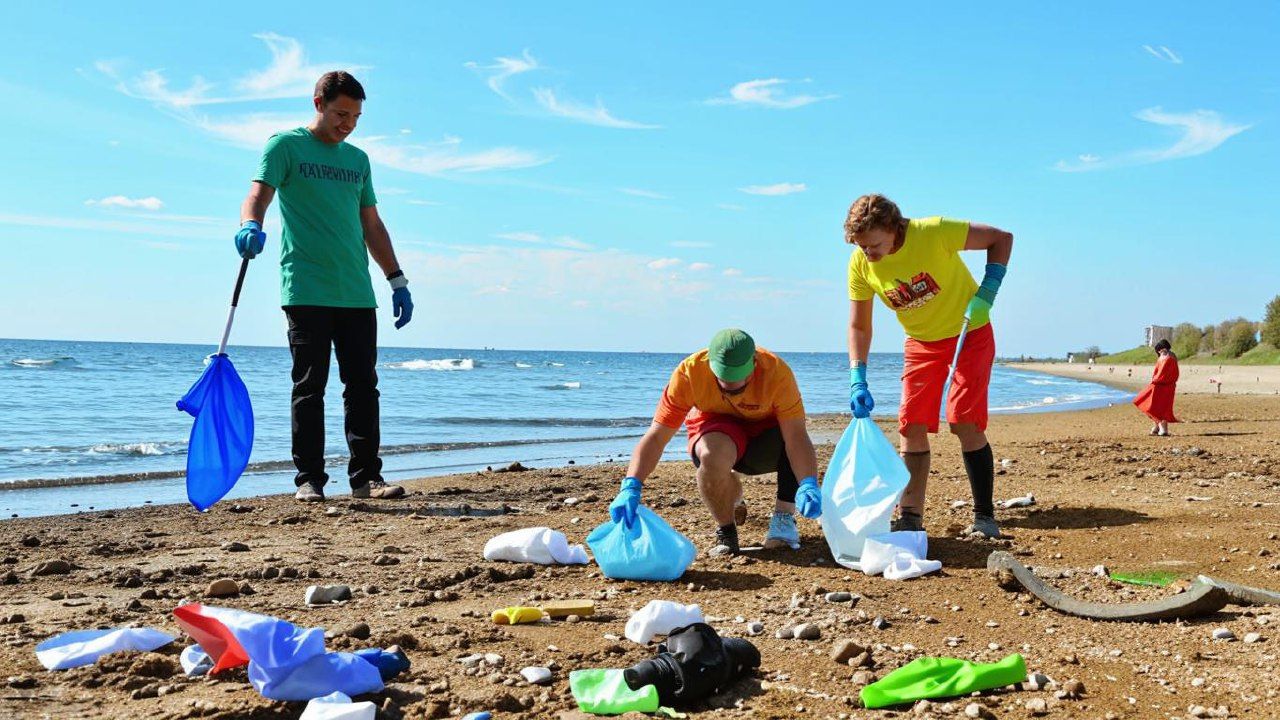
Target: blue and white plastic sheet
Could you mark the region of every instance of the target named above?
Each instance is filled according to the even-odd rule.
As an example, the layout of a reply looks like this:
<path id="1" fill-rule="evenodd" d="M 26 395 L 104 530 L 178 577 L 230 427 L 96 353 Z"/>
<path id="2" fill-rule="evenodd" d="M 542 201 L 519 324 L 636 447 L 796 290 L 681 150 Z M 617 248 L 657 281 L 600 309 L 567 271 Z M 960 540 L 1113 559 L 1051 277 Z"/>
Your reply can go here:
<path id="1" fill-rule="evenodd" d="M 151 651 L 175 641 L 175 637 L 157 629 L 144 627 L 71 631 L 59 634 L 37 645 L 36 650 L 37 659 L 47 670 L 59 670 L 91 665 L 107 654 L 128 650 L 141 651 Z"/>
<path id="2" fill-rule="evenodd" d="M 654 581 L 672 581 L 681 577 L 696 555 L 696 550 L 691 542 L 646 506 L 637 507 L 635 523 L 607 521 L 597 527 L 588 535 L 586 542 L 603 574 L 608 578 Z"/>

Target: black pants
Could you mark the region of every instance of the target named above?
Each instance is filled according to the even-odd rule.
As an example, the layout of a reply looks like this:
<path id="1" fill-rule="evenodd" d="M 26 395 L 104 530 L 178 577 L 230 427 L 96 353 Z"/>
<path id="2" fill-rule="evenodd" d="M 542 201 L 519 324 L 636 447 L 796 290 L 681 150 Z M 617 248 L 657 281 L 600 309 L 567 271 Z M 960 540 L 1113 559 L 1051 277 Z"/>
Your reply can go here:
<path id="1" fill-rule="evenodd" d="M 350 455 L 348 472 L 352 488 L 381 479 L 379 412 L 376 366 L 377 346 L 375 309 L 308 306 L 285 306 L 284 310 L 288 321 L 288 337 L 292 361 L 292 454 L 297 471 L 295 485 L 307 483 L 322 487 L 329 477 L 324 470 L 324 394 L 329 374 L 331 349 L 336 354 L 343 391 L 345 433 Z"/>
<path id="2" fill-rule="evenodd" d="M 776 499 L 794 504 L 798 487 L 798 481 L 791 467 L 780 429 L 775 426 L 750 440 L 743 456 L 733 467 L 735 471 L 751 476 L 777 472 L 777 484 Z M 692 456 L 693 465 L 698 468 L 700 461 L 695 452 Z"/>

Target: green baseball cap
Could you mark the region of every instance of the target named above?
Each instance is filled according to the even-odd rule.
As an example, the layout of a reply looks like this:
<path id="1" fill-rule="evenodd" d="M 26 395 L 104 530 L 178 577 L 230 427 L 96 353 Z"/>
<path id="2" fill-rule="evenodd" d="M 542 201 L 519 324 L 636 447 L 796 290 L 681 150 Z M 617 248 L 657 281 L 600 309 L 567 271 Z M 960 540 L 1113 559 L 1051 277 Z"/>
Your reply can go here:
<path id="1" fill-rule="evenodd" d="M 714 335 L 708 347 L 708 357 L 710 366 L 714 375 L 724 382 L 737 382 L 747 379 L 755 370 L 755 342 L 745 331 L 731 328 L 722 330 Z"/>

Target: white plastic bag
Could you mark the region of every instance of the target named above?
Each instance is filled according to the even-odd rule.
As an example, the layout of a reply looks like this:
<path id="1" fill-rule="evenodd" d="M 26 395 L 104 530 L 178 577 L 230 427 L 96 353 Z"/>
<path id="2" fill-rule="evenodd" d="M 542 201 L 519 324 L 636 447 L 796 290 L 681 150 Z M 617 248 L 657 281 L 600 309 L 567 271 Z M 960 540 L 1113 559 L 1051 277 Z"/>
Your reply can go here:
<path id="1" fill-rule="evenodd" d="M 853 420 L 836 445 L 822 485 L 823 512 L 820 523 L 836 563 L 859 570 L 858 561 L 862 554 L 864 542 L 868 537 L 889 532 L 891 516 L 909 480 L 909 473 L 894 447 L 869 417 Z"/>
<path id="2" fill-rule="evenodd" d="M 665 600 L 652 600 L 643 608 L 632 615 L 625 625 L 625 636 L 634 642 L 647 645 L 655 636 L 669 634 L 671 630 L 691 624 L 704 621 L 703 614 L 698 604 L 687 605 Z"/>
<path id="3" fill-rule="evenodd" d="M 870 537 L 866 539 L 860 561 L 861 570 L 868 575 L 880 575 L 892 564 L 899 553 L 905 553 L 921 559 L 927 557 L 927 533 L 923 531 L 898 531 Z"/>
<path id="4" fill-rule="evenodd" d="M 570 546 L 564 533 L 545 527 L 531 527 L 504 533 L 492 538 L 486 543 L 483 554 L 486 560 L 534 563 L 546 565 L 559 564 L 585 564 L 589 562 L 585 549 L 580 545 Z"/>
<path id="5" fill-rule="evenodd" d="M 330 694 L 310 700 L 298 720 L 374 720 L 376 713 L 376 706 L 371 702 L 365 701 L 356 703 L 344 693 L 336 691 Z"/>
<path id="6" fill-rule="evenodd" d="M 122 628 L 107 630 L 85 630 L 66 632 L 46 640 L 36 647 L 37 660 L 48 670 L 60 670 L 93 664 L 104 655 L 127 650 L 148 651 L 154 650 L 173 641 L 175 637 L 155 628 Z"/>

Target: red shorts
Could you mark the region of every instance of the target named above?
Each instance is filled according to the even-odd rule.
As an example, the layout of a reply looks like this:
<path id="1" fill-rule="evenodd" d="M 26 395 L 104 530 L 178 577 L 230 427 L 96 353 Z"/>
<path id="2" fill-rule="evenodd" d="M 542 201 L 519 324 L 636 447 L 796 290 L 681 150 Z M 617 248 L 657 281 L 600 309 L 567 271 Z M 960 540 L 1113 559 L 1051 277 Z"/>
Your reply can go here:
<path id="1" fill-rule="evenodd" d="M 904 434 L 908 424 L 925 424 L 929 433 L 937 433 L 939 424 L 939 408 L 950 363 L 954 354 L 957 337 L 928 342 L 907 338 L 904 349 L 904 372 L 902 378 L 902 399 L 899 411 L 899 431 Z M 974 423 L 981 430 L 985 430 L 988 422 L 988 390 L 995 353 L 993 329 L 989 324 L 968 333 L 958 361 L 946 406 L 946 419 L 949 424 Z"/>
<path id="2" fill-rule="evenodd" d="M 723 433 L 733 440 L 737 449 L 735 463 L 743 458 L 751 440 L 770 429 L 779 426 L 775 418 L 759 421 L 750 421 L 729 415 L 702 412 L 695 410 L 685 419 L 688 438 L 688 451 L 693 457 L 696 444 L 703 435 L 710 433 Z"/>

